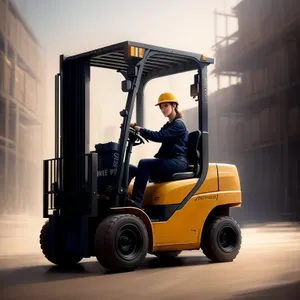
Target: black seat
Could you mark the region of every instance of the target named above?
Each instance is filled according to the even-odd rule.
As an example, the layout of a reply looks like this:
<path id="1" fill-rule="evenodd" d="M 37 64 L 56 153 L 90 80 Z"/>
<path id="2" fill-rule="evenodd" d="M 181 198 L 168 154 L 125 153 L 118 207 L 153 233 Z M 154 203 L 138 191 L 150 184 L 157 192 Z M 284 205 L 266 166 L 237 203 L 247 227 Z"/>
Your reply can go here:
<path id="1" fill-rule="evenodd" d="M 189 132 L 188 141 L 188 154 L 189 164 L 190 166 L 188 171 L 184 172 L 175 173 L 170 177 L 172 178 L 163 178 L 165 179 L 157 178 L 149 178 L 149 182 L 154 182 L 158 183 L 186 179 L 194 178 L 198 176 L 200 172 L 200 149 L 199 151 L 200 143 L 201 131 L 197 130 L 190 133 Z"/>
<path id="2" fill-rule="evenodd" d="M 200 143 L 201 131 L 197 130 L 190 133 L 189 132 L 188 143 L 188 153 L 189 165 L 191 166 L 189 171 L 186 172 L 174 173 L 171 180 L 178 180 L 194 178 L 198 176 L 200 172 L 200 149 L 199 151 Z"/>

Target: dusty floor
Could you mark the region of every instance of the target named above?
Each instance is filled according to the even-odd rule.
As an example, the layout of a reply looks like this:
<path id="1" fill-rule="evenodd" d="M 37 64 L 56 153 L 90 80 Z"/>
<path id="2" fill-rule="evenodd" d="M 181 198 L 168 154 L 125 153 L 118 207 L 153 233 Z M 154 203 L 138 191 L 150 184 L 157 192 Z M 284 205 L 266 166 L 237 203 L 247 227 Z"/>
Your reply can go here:
<path id="1" fill-rule="evenodd" d="M 243 229 L 244 243 L 239 256 L 233 263 L 219 264 L 210 263 L 203 255 L 201 251 L 185 252 L 171 262 L 164 262 L 152 256 L 148 256 L 140 269 L 134 272 L 123 274 L 109 274 L 93 259 L 83 260 L 79 266 L 72 270 L 62 271 L 46 261 L 40 253 L 37 246 L 22 245 L 25 239 L 21 237 L 12 239 L 2 230 L 2 237 L 1 241 L 2 249 L 10 245 L 15 247 L 19 242 L 19 249 L 13 254 L 8 254 L 9 249 L 0 256 L 0 282 L 1 288 L 0 299 L 73 299 L 183 299 L 202 299 L 241 299 L 245 300 L 256 299 L 290 299 L 288 300 L 299 299 L 300 289 L 300 229 L 292 226 L 270 226 L 264 227 Z"/>

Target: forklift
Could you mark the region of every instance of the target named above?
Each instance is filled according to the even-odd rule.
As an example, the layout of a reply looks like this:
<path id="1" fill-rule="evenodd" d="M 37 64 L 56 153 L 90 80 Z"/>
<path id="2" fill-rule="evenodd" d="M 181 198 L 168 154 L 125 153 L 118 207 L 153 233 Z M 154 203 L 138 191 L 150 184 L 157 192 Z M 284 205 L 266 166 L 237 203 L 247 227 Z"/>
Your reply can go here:
<path id="1" fill-rule="evenodd" d="M 231 208 L 241 207 L 241 189 L 238 171 L 235 165 L 209 162 L 208 153 L 208 132 L 207 67 L 215 61 L 201 54 L 155 46 L 131 41 L 126 41 L 80 54 L 67 57 L 60 55 L 60 71 L 55 76 L 55 158 L 44 160 L 43 215 L 47 220 L 40 232 L 40 246 L 45 257 L 53 264 L 64 267 L 69 267 L 78 263 L 84 258 L 96 257 L 99 263 L 108 270 L 115 272 L 126 272 L 138 269 L 148 253 L 163 259 L 172 258 L 187 250 L 202 250 L 208 259 L 214 262 L 232 262 L 240 251 L 242 240 L 240 227 L 229 213 Z M 188 149 L 189 171 L 173 174 L 172 178 L 165 181 L 150 180 L 145 191 L 142 209 L 129 206 L 125 200 L 131 195 L 132 184 L 128 184 L 130 156 L 134 147 L 148 142 L 130 126 L 135 100 L 136 104 L 137 124 L 144 126 L 144 90 L 147 83 L 153 79 L 191 71 L 195 71 L 190 89 L 190 96 L 198 102 L 198 130 L 189 133 Z M 125 107 L 120 113 L 123 120 L 120 129 L 119 142 L 98 143 L 91 152 L 89 143 L 90 129 L 89 125 L 90 103 L 90 67 L 107 68 L 121 73 L 124 79 L 121 83 L 122 91 L 128 95 Z"/>

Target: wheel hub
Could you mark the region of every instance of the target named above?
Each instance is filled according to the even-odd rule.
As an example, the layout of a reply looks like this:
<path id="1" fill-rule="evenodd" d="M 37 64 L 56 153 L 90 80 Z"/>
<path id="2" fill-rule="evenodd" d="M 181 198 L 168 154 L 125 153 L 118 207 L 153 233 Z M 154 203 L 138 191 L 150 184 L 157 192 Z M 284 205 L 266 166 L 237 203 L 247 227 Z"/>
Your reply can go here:
<path id="1" fill-rule="evenodd" d="M 126 225 L 121 228 L 118 233 L 116 237 L 116 250 L 119 256 L 127 260 L 131 260 L 138 256 L 142 248 L 142 237 L 141 233 L 137 227 L 135 225 L 131 224 L 132 225 Z"/>
<path id="2" fill-rule="evenodd" d="M 228 253 L 232 252 L 235 248 L 237 244 L 237 235 L 234 229 L 226 226 L 227 227 L 223 227 L 219 232 L 218 237 L 218 244 L 221 250 L 227 253 Z"/>

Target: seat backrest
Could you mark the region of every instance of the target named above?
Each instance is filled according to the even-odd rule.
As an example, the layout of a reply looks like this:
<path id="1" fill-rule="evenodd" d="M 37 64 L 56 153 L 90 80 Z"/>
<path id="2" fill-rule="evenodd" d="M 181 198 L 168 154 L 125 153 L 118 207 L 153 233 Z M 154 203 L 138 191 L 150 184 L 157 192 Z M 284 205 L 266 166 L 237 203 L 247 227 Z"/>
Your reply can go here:
<path id="1" fill-rule="evenodd" d="M 200 170 L 199 161 L 200 163 L 200 151 L 199 146 L 200 148 L 200 143 L 201 131 L 197 130 L 196 131 L 190 132 L 188 138 L 188 155 L 189 163 L 190 165 L 194 165 L 194 171 L 196 174 L 197 176 Z"/>

